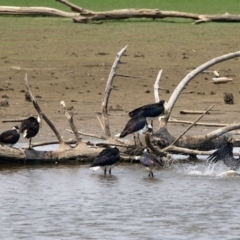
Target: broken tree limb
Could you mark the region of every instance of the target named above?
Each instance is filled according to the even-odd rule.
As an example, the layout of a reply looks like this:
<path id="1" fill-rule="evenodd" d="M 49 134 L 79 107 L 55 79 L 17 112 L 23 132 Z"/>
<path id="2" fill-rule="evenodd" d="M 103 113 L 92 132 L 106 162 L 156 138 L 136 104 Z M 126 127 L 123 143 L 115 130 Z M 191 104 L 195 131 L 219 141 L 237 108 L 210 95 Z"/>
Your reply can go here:
<path id="1" fill-rule="evenodd" d="M 159 83 L 161 78 L 162 72 L 162 70 L 160 70 L 157 76 L 156 80 L 154 84 L 154 93 L 155 101 L 156 103 L 160 101 L 159 94 L 158 89 L 159 91 L 160 86 L 159 88 Z"/>
<path id="2" fill-rule="evenodd" d="M 231 82 L 233 79 L 232 78 L 222 77 L 215 77 L 217 78 L 212 78 L 212 81 L 211 82 L 215 84 L 219 84 Z"/>
<path id="3" fill-rule="evenodd" d="M 194 124 L 196 125 L 210 127 L 224 127 L 229 125 L 230 124 L 216 123 L 212 123 L 202 122 L 198 122 Z M 187 124 L 191 124 L 194 122 L 190 121 L 180 120 L 174 119 L 170 119 L 169 121 L 168 119 L 168 123 L 174 123 Z"/>
<path id="4" fill-rule="evenodd" d="M 201 111 L 187 110 L 182 110 L 181 109 L 180 114 L 201 114 L 205 113 L 205 111 Z M 207 114 L 209 114 L 208 112 Z"/>
<path id="5" fill-rule="evenodd" d="M 20 7 L 4 6 L 0 6 L 0 15 L 11 15 L 30 16 L 46 16 L 57 17 L 74 18 L 80 16 L 78 15 L 80 14 L 76 13 L 67 12 L 53 8 L 41 7 Z"/>
<path id="6" fill-rule="evenodd" d="M 89 133 L 85 133 L 81 131 L 78 131 L 79 134 L 84 136 L 100 139 L 105 140 L 107 139 L 103 136 Z M 69 129 L 65 129 L 68 131 L 72 133 L 73 133 L 73 131 Z"/>
<path id="7" fill-rule="evenodd" d="M 205 112 L 203 112 L 201 116 L 200 116 L 186 129 L 178 138 L 173 141 L 170 145 L 174 145 L 177 141 L 189 131 L 200 119 L 212 109 L 215 105 L 212 105 L 212 106 L 208 108 Z"/>
<path id="8" fill-rule="evenodd" d="M 162 11 L 158 9 L 118 9 L 120 10 L 116 10 L 97 12 L 91 11 L 85 12 L 81 12 L 80 16 L 73 18 L 73 21 L 77 23 L 86 23 L 94 21 L 111 20 L 116 20 L 134 18 L 142 18 L 161 19 L 169 17 L 184 18 L 198 20 L 198 15 L 196 14 L 183 12 L 171 11 Z"/>
<path id="9" fill-rule="evenodd" d="M 112 88 L 112 83 L 116 73 L 116 70 L 122 56 L 126 50 L 127 46 L 127 44 L 125 47 L 118 52 L 114 62 L 111 69 L 106 86 L 104 96 L 101 107 L 102 111 L 102 120 L 104 128 L 105 135 L 106 139 L 111 138 L 110 128 L 109 124 L 108 115 L 108 111 L 107 106 L 108 108 L 108 102 Z"/>
<path id="10" fill-rule="evenodd" d="M 61 17 L 72 18 L 74 22 L 79 23 L 86 23 L 94 21 L 110 20 L 114 20 L 134 18 L 149 18 L 153 19 L 176 18 L 180 18 L 191 19 L 195 20 L 195 24 L 213 21 L 216 22 L 240 22 L 240 15 L 226 13 L 224 14 L 217 14 L 209 15 L 190 13 L 186 12 L 170 11 L 164 11 L 157 9 L 123 9 L 107 11 L 97 12 L 82 8 L 66 0 L 55 0 L 66 5 L 75 13 L 62 11 L 54 8 L 40 7 L 20 7 L 4 6 L 0 6 L 0 15 L 8 15 L 31 16 L 42 16 Z"/>
<path id="11" fill-rule="evenodd" d="M 13 122 L 21 122 L 27 118 L 21 118 L 19 119 L 8 119 L 2 120 L 2 123 Z"/>
<path id="12" fill-rule="evenodd" d="M 206 135 L 206 140 L 212 139 L 222 135 L 226 133 L 231 132 L 231 131 L 240 129 L 240 123 L 237 123 L 233 124 L 229 124 L 229 125 L 224 127 L 211 132 Z"/>
<path id="13" fill-rule="evenodd" d="M 71 10 L 79 13 L 83 13 L 92 12 L 92 11 L 82 8 L 66 0 L 55 0 L 58 2 L 62 3 L 71 8 Z"/>
<path id="14" fill-rule="evenodd" d="M 29 93 L 34 107 L 38 113 L 40 117 L 42 117 L 52 130 L 57 138 L 59 142 L 60 145 L 64 145 L 64 142 L 61 136 L 55 127 L 52 123 L 42 111 L 39 106 L 31 91 L 30 87 L 28 83 L 27 73 L 26 75 L 25 73 L 25 79 L 24 77 L 25 83 L 25 87 L 26 85 L 27 90 Z"/>
<path id="15" fill-rule="evenodd" d="M 177 147 L 173 145 L 171 145 L 166 148 L 162 150 L 165 151 L 177 154 L 192 155 L 208 155 L 212 153 L 212 151 L 202 151 L 190 149 L 187 148 Z"/>
<path id="16" fill-rule="evenodd" d="M 195 20 L 195 24 L 199 24 L 201 23 L 213 21 L 216 22 L 240 22 L 240 15 L 234 15 L 227 13 L 223 14 L 209 15 L 199 15 L 198 18 L 199 18 L 196 22 Z"/>
<path id="17" fill-rule="evenodd" d="M 64 110 L 65 115 L 68 121 L 73 133 L 74 133 L 77 143 L 78 145 L 82 140 L 75 125 L 73 121 L 73 115 L 75 114 L 70 114 L 67 109 L 66 106 L 66 105 L 64 101 L 61 101 L 60 103 L 62 106 Z"/>

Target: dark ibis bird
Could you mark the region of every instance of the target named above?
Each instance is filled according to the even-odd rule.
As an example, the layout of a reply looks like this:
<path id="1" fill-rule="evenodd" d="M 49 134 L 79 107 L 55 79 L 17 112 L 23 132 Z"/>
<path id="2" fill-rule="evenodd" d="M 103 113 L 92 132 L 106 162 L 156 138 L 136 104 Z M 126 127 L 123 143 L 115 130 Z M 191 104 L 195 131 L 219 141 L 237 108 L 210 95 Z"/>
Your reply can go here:
<path id="1" fill-rule="evenodd" d="M 129 112 L 129 116 L 132 118 L 136 117 L 137 116 L 141 116 L 146 118 L 152 120 L 158 117 L 163 116 L 168 114 L 168 111 L 166 107 L 165 106 L 165 100 L 160 100 L 158 103 L 148 104 L 135 109 L 136 110 L 132 110 L 134 111 Z"/>
<path id="2" fill-rule="evenodd" d="M 240 164 L 240 158 L 234 158 L 233 153 L 233 139 L 231 136 L 226 143 L 222 145 L 222 146 L 209 156 L 207 160 L 208 160 L 209 163 L 216 163 L 220 160 L 222 160 L 224 164 L 228 167 L 230 167 L 230 170 L 234 170 L 235 171 L 239 168 Z"/>
<path id="3" fill-rule="evenodd" d="M 4 145 L 7 145 L 12 147 L 13 145 L 17 143 L 20 137 L 19 131 L 19 127 L 18 126 L 14 126 L 11 130 L 4 131 L 4 132 L 0 134 L 0 143 Z"/>
<path id="4" fill-rule="evenodd" d="M 111 176 L 111 168 L 113 168 L 114 164 L 116 164 L 120 159 L 120 153 L 118 148 L 116 147 L 109 147 L 100 152 L 90 166 L 90 170 L 91 169 L 94 171 L 98 170 L 99 168 L 103 168 L 105 176 L 107 172 L 108 169 Z"/>
<path id="5" fill-rule="evenodd" d="M 146 132 L 148 128 L 148 125 L 145 117 L 139 116 L 135 116 L 137 117 L 130 118 L 125 127 L 121 133 L 119 137 L 122 138 L 128 135 L 133 133 L 137 133 L 138 135 L 138 139 L 141 145 L 141 143 L 139 138 L 139 134 L 142 134 Z M 135 141 L 135 136 L 134 139 Z M 136 140 L 135 143 L 136 145 Z"/>
<path id="6" fill-rule="evenodd" d="M 31 117 L 28 118 L 22 121 L 20 127 L 20 133 L 22 133 L 24 138 L 29 139 L 29 149 L 31 149 L 31 139 L 36 136 L 39 131 L 40 125 L 40 117 L 36 118 L 31 116 Z"/>
<path id="7" fill-rule="evenodd" d="M 147 176 L 152 177 L 154 176 L 152 170 L 155 168 L 159 168 L 164 166 L 164 162 L 162 161 L 163 160 L 154 155 L 149 153 L 147 149 L 144 149 L 144 151 L 141 157 L 140 156 L 140 161 L 143 166 L 149 171 L 149 175 Z"/>

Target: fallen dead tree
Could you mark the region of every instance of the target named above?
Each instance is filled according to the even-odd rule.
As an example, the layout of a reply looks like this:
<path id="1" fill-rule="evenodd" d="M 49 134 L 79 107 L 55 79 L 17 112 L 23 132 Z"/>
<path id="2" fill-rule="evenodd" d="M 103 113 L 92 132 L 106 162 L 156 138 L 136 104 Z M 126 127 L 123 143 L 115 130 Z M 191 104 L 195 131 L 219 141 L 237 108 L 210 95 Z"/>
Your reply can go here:
<path id="1" fill-rule="evenodd" d="M 217 14 L 211 15 L 190 13 L 186 12 L 170 11 L 165 11 L 157 9 L 122 9 L 107 11 L 103 11 L 99 12 L 88 10 L 74 4 L 69 1 L 65 0 L 55 0 L 64 4 L 69 7 L 70 7 L 73 12 L 68 12 L 59 10 L 54 8 L 40 7 L 18 7 L 4 6 L 0 6 L 0 15 L 39 16 L 63 17 L 68 18 L 72 18 L 75 23 L 87 23 L 95 21 L 102 21 L 117 20 L 133 18 L 146 18 L 155 19 L 176 18 L 180 18 L 191 19 L 195 21 L 194 23 L 197 24 L 207 22 L 240 22 L 240 15 L 233 15 L 228 13 L 222 14 Z"/>
<path id="2" fill-rule="evenodd" d="M 111 20 L 135 18 L 141 18 L 162 19 L 170 17 L 175 18 L 183 18 L 196 20 L 195 21 L 196 24 L 213 21 L 220 22 L 240 22 L 240 15 L 232 15 L 228 13 L 216 15 L 208 15 L 189 13 L 185 12 L 171 11 L 164 11 L 157 9 L 124 9 L 108 11 L 100 12 L 96 12 L 89 10 L 83 8 L 73 4 L 67 0 L 55 0 L 69 6 L 72 10 L 80 13 L 79 17 L 74 18 L 73 21 L 79 23 L 86 23 L 94 21 Z"/>
<path id="3" fill-rule="evenodd" d="M 215 106 L 212 106 L 202 113 L 190 127 L 177 137 L 170 134 L 167 129 L 168 121 L 175 103 L 183 90 L 192 79 L 198 74 L 210 67 L 218 63 L 240 56 L 240 51 L 224 55 L 213 59 L 208 62 L 203 64 L 192 71 L 180 82 L 173 92 L 167 104 L 168 114 L 166 118 L 161 117 L 159 129 L 153 133 L 147 133 L 145 139 L 143 146 L 136 147 L 133 143 L 128 144 L 121 142 L 118 138 L 111 135 L 110 127 L 109 123 L 108 104 L 113 82 L 115 76 L 121 76 L 128 77 L 125 75 L 121 75 L 116 73 L 117 68 L 121 58 L 128 47 L 126 46 L 119 51 L 113 64 L 109 75 L 101 107 L 102 113 L 102 119 L 99 118 L 100 125 L 104 131 L 104 137 L 95 136 L 101 140 L 96 144 L 83 141 L 77 127 L 74 123 L 74 113 L 70 114 L 67 110 L 66 103 L 62 101 L 61 102 L 66 117 L 69 123 L 71 130 L 75 137 L 75 140 L 69 141 L 65 141 L 54 125 L 44 113 L 36 101 L 28 83 L 27 74 L 25 77 L 25 85 L 29 94 L 34 107 L 43 120 L 45 121 L 55 134 L 57 141 L 59 145 L 57 149 L 53 151 L 40 151 L 25 149 L 10 148 L 6 146 L 0 146 L 0 161 L 11 161 L 30 162 L 59 163 L 72 161 L 77 162 L 81 162 L 92 161 L 103 148 L 110 145 L 115 145 L 120 149 L 122 159 L 127 160 L 134 159 L 138 159 L 138 156 L 147 145 L 155 154 L 166 157 L 169 157 L 171 153 L 178 153 L 192 155 L 208 155 L 210 150 L 213 150 L 223 143 L 225 143 L 233 130 L 240 129 L 240 123 L 232 124 L 220 128 L 205 135 L 189 136 L 185 136 L 186 132 L 192 127 L 199 122 L 200 119 L 211 110 Z M 161 75 L 162 71 L 160 71 L 154 85 L 154 94 L 156 102 L 160 99 L 158 92 Z M 93 137 L 92 133 L 84 134 Z"/>

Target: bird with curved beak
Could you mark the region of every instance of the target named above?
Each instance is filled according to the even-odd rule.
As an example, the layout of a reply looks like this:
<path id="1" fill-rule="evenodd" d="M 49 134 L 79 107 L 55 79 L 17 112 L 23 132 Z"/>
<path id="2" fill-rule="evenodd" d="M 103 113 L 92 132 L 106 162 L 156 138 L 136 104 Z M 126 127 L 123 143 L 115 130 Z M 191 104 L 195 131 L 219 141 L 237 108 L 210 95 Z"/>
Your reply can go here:
<path id="1" fill-rule="evenodd" d="M 224 164 L 228 167 L 230 167 L 230 170 L 234 170 L 235 171 L 239 168 L 240 164 L 240 157 L 236 158 L 234 158 L 233 153 L 233 144 L 234 140 L 231 136 L 225 144 L 224 144 L 218 149 L 210 155 L 209 156 L 207 159 L 209 163 L 216 163 L 221 160 L 222 160 Z"/>
<path id="2" fill-rule="evenodd" d="M 120 160 L 120 153 L 118 148 L 116 147 L 109 147 L 111 148 L 107 148 L 100 152 L 90 166 L 90 170 L 91 169 L 94 171 L 98 170 L 99 168 L 103 168 L 104 170 L 104 175 L 106 175 L 108 167 L 109 169 L 109 175 L 111 175 L 111 170 L 116 163 Z"/>
<path id="3" fill-rule="evenodd" d="M 148 151 L 148 149 L 144 149 L 144 151 L 141 157 L 140 156 L 140 161 L 143 166 L 149 171 L 149 175 L 147 176 L 151 177 L 155 176 L 153 175 L 153 171 L 151 171 L 155 168 L 163 167 L 164 166 L 164 162 L 156 156 L 152 154 L 151 155 Z"/>
<path id="4" fill-rule="evenodd" d="M 11 130 L 4 131 L 4 132 L 0 134 L 0 144 L 7 145 L 11 147 L 18 142 L 18 141 L 20 137 L 19 131 L 19 127 L 18 126 L 14 126 Z"/>

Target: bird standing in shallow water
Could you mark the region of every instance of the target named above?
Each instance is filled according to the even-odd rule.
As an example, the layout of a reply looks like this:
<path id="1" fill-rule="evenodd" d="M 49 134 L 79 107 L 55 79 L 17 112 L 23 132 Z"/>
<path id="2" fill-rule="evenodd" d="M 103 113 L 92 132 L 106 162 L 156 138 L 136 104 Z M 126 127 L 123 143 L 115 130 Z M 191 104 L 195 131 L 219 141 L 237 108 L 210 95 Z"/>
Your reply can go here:
<path id="1" fill-rule="evenodd" d="M 0 134 L 0 143 L 4 145 L 7 145 L 11 147 L 18 142 L 18 141 L 20 137 L 19 131 L 19 127 L 17 126 L 15 126 L 11 129 L 13 130 L 8 130 Z"/>
<path id="2" fill-rule="evenodd" d="M 94 171 L 99 170 L 97 169 L 102 168 L 104 169 L 104 173 L 106 176 L 108 166 L 109 168 L 109 175 L 111 175 L 111 169 L 115 163 L 116 164 L 120 159 L 120 153 L 118 148 L 116 147 L 111 147 L 113 148 L 108 148 L 101 151 L 95 159 L 90 166 L 90 170 L 91 169 Z"/>
<path id="3" fill-rule="evenodd" d="M 138 134 L 138 140 L 140 144 L 141 145 L 142 145 L 139 138 L 139 134 L 142 134 L 147 131 L 147 126 L 148 128 L 147 122 L 145 117 L 140 116 L 136 116 L 136 117 L 129 119 L 125 127 L 121 133 L 119 137 L 122 138 L 130 134 L 137 132 Z M 136 146 L 136 140 L 134 135 L 135 144 Z"/>
<path id="4" fill-rule="evenodd" d="M 236 158 L 234 158 L 233 153 L 233 139 L 234 138 L 230 137 L 227 142 L 218 149 L 207 158 L 208 162 L 213 163 L 215 163 L 219 161 L 220 160 L 222 160 L 226 166 L 230 167 L 230 170 L 234 170 L 235 171 L 239 168 L 240 164 L 240 157 Z"/>
<path id="5" fill-rule="evenodd" d="M 152 170 L 153 168 L 162 167 L 164 166 L 164 162 L 160 159 L 155 156 L 156 155 L 150 154 L 149 154 L 147 149 L 144 149 L 144 151 L 141 157 L 140 156 L 140 161 L 143 166 L 149 171 L 149 175 L 147 176 L 152 177 L 154 176 Z"/>
<path id="6" fill-rule="evenodd" d="M 22 133 L 24 138 L 29 139 L 29 149 L 32 149 L 31 143 L 31 139 L 36 136 L 39 131 L 40 125 L 40 117 L 38 116 L 37 120 L 36 118 L 31 116 L 31 117 L 28 118 L 22 121 L 20 127 L 20 133 Z"/>

